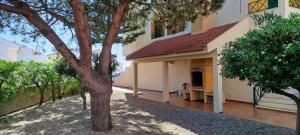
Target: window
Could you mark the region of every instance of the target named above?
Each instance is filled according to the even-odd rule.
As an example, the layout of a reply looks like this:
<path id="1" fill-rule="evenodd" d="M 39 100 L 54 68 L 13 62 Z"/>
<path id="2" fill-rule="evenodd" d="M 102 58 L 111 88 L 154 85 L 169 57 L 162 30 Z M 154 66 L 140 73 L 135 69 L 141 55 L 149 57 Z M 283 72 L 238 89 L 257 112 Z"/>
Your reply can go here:
<path id="1" fill-rule="evenodd" d="M 165 29 L 163 25 L 158 21 L 153 18 L 151 20 L 151 38 L 153 39 L 161 37 L 165 35 Z"/>
<path id="2" fill-rule="evenodd" d="M 172 27 L 167 28 L 167 34 L 169 35 L 184 31 L 185 26 L 185 22 L 181 21 L 178 21 L 174 24 L 176 25 L 170 26 Z"/>
<path id="3" fill-rule="evenodd" d="M 165 34 L 169 35 L 184 31 L 185 27 L 185 22 L 183 21 L 178 21 L 173 25 L 169 27 L 166 28 L 165 25 L 164 25 L 159 21 L 155 20 L 155 18 L 152 18 L 151 21 L 151 38 L 153 39 L 165 36 Z"/>

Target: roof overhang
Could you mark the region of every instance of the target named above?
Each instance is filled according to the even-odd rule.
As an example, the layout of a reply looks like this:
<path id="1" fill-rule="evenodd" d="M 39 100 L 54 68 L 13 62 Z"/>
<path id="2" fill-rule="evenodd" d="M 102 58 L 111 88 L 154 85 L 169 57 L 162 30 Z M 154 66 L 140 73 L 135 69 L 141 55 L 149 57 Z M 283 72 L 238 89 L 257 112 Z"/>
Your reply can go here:
<path id="1" fill-rule="evenodd" d="M 237 23 L 233 23 L 229 24 L 216 27 L 210 29 L 205 32 L 196 34 L 191 34 L 191 33 L 166 39 L 162 40 L 155 41 L 136 51 L 127 56 L 126 59 L 131 60 L 144 58 L 155 57 L 163 57 L 167 56 L 167 57 L 171 56 L 184 55 L 191 53 L 198 52 L 206 52 L 207 54 L 207 45 L 212 41 L 234 26 Z"/>
<path id="2" fill-rule="evenodd" d="M 167 55 L 158 56 L 142 58 L 133 59 L 133 62 L 136 63 L 145 63 L 156 62 L 169 61 L 186 60 L 194 59 L 209 58 L 213 57 L 216 53 L 216 51 L 207 52 L 206 50 L 202 50 L 204 51 L 193 52 L 177 54 L 173 54 Z"/>
<path id="3" fill-rule="evenodd" d="M 145 47 L 140 49 L 133 53 L 127 56 L 128 61 L 129 60 L 133 60 L 135 62 L 142 63 L 151 62 L 168 61 L 181 60 L 192 59 L 205 58 L 212 57 L 216 54 L 220 53 L 220 52 L 223 48 L 223 47 L 227 42 L 232 41 L 243 36 L 244 35 L 249 31 L 252 25 L 252 20 L 248 17 L 239 22 L 221 26 L 213 28 L 211 29 L 218 29 L 223 27 L 224 28 L 225 27 L 217 36 L 213 37 L 208 41 L 201 45 L 202 48 L 197 50 L 197 49 L 187 52 L 181 52 L 165 54 L 153 56 L 139 57 L 128 57 L 136 53 L 139 53 L 141 50 L 146 49 L 150 46 L 150 48 L 153 43 L 152 43 Z M 199 47 L 199 44 L 193 44 L 197 47 Z M 204 32 L 203 35 L 208 34 L 212 34 Z M 170 45 L 170 50 L 172 47 L 172 45 Z M 145 51 L 143 52 L 147 52 L 147 50 Z M 155 51 L 153 48 L 152 51 L 154 50 Z"/>

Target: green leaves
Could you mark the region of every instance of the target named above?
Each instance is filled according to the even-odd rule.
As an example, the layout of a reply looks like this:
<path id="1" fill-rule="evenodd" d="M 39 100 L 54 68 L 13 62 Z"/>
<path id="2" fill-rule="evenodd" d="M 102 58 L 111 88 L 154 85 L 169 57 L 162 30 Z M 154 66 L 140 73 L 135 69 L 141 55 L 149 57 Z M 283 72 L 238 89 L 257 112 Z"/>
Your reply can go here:
<path id="1" fill-rule="evenodd" d="M 223 65 L 222 74 L 224 77 L 231 78 L 238 78 L 241 80 L 245 80 L 252 84 L 254 83 L 263 89 L 269 92 L 277 92 L 289 87 L 298 88 L 300 87 L 299 81 L 300 71 L 300 21 L 300 14 L 291 14 L 289 18 L 285 18 L 271 13 L 266 13 L 263 15 L 254 17 L 256 20 L 256 24 L 259 25 L 260 29 L 251 30 L 243 37 L 231 42 L 227 43 L 221 53 L 221 64 Z"/>
<path id="2" fill-rule="evenodd" d="M 57 81 L 58 77 L 58 73 L 54 70 L 54 68 L 52 64 L 45 63 L 31 62 L 12 62 L 4 61 L 0 60 L 0 102 L 4 102 L 14 97 L 15 94 L 20 90 L 24 90 L 28 93 L 31 94 L 35 93 L 37 89 L 40 91 L 44 91 L 49 90 L 52 85 L 51 84 Z"/>
<path id="3" fill-rule="evenodd" d="M 3 102 L 8 100 L 12 98 L 16 93 L 18 86 L 18 85 L 16 82 L 16 80 L 18 80 L 16 72 L 19 68 L 22 62 L 9 62 L 1 60 L 0 61 L 0 102 Z"/>

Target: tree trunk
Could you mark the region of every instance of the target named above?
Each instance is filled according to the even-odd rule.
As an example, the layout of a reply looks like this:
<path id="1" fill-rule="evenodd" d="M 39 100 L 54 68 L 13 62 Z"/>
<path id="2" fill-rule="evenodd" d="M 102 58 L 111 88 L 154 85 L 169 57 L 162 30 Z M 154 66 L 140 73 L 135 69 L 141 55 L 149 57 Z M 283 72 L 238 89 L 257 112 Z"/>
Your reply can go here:
<path id="1" fill-rule="evenodd" d="M 43 90 L 39 90 L 40 92 L 40 101 L 39 106 L 41 106 L 44 102 L 44 91 Z"/>
<path id="2" fill-rule="evenodd" d="M 4 81 L 1 80 L 0 83 L 0 89 L 1 89 L 4 82 Z"/>
<path id="3" fill-rule="evenodd" d="M 298 101 L 297 103 L 296 101 L 297 107 L 297 117 L 296 122 L 297 120 L 296 125 L 296 135 L 300 135 L 300 101 Z"/>
<path id="4" fill-rule="evenodd" d="M 61 91 L 61 87 L 62 75 L 59 75 L 59 79 L 58 90 L 58 99 L 62 99 Z"/>
<path id="5" fill-rule="evenodd" d="M 86 106 L 86 95 L 85 97 L 86 90 L 84 89 L 86 89 L 82 83 L 81 82 L 81 87 L 80 94 L 83 101 L 83 108 L 85 111 L 87 107 Z"/>
<path id="6" fill-rule="evenodd" d="M 112 129 L 111 117 L 110 108 L 111 90 L 107 90 L 107 92 L 99 94 L 97 93 L 91 93 L 90 101 L 91 103 L 91 115 L 92 129 L 95 131 L 107 131 Z M 110 87 L 105 87 L 108 88 Z M 109 85 L 108 83 L 107 85 Z"/>
<path id="7" fill-rule="evenodd" d="M 55 90 L 55 86 L 52 82 L 51 91 L 52 102 L 55 102 L 56 98 L 56 97 L 55 93 L 56 95 Z"/>

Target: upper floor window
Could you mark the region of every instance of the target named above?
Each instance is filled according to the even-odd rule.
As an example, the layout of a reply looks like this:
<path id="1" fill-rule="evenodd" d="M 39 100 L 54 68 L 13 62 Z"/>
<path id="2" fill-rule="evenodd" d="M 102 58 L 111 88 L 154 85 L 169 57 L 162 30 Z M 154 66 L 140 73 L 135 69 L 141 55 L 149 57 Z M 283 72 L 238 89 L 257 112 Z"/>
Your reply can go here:
<path id="1" fill-rule="evenodd" d="M 178 21 L 180 20 L 176 21 L 174 25 L 167 27 L 167 33 L 168 35 L 175 34 L 179 32 L 180 32 L 184 31 L 185 27 L 185 22 L 183 21 Z"/>
<path id="2" fill-rule="evenodd" d="M 278 7 L 278 0 L 248 0 L 248 13 L 252 13 L 257 12 L 264 10 L 273 8 Z"/>
<path id="3" fill-rule="evenodd" d="M 160 24 L 162 23 L 158 21 L 153 18 L 151 20 L 151 38 L 153 39 L 161 37 L 165 35 L 165 29 L 163 25 L 164 24 Z"/>
<path id="4" fill-rule="evenodd" d="M 176 34 L 176 33 L 184 31 L 185 27 L 185 22 L 183 21 L 176 21 L 176 23 L 171 26 L 167 26 L 167 27 L 159 21 L 157 20 L 153 17 L 151 20 L 151 38 L 153 39 L 165 36 L 167 35 Z"/>

